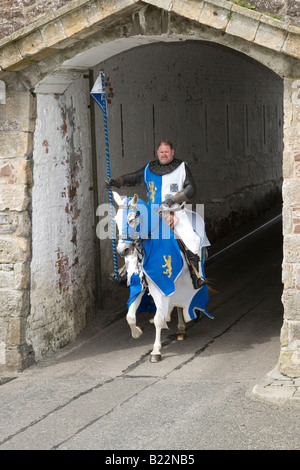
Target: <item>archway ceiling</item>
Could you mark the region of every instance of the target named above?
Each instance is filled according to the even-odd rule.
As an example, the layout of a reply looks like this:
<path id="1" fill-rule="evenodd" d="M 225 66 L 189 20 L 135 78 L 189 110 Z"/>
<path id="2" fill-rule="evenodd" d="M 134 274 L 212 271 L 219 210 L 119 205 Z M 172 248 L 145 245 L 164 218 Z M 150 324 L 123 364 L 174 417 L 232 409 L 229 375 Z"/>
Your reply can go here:
<path id="1" fill-rule="evenodd" d="M 49 80 L 63 88 L 73 80 L 75 71 L 90 68 L 112 56 L 130 48 L 159 41 L 202 40 L 216 42 L 232 48 L 251 56 L 281 75 L 286 75 L 282 64 L 285 59 L 293 60 L 300 58 L 300 28 L 272 18 L 264 14 L 238 6 L 227 0 L 206 0 L 202 2 L 190 0 L 76 0 L 64 7 L 21 30 L 16 32 L 0 41 L 0 78 L 8 72 L 31 70 L 33 86 L 44 80 Z"/>

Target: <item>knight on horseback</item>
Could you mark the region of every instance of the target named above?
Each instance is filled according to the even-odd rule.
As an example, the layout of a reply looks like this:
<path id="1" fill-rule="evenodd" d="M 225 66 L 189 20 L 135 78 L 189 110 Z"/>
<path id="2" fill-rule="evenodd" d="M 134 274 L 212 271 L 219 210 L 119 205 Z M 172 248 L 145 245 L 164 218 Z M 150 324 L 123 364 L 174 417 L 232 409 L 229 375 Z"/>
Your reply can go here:
<path id="1" fill-rule="evenodd" d="M 196 191 L 196 186 L 190 169 L 187 163 L 174 157 L 175 152 L 172 143 L 165 139 L 158 144 L 157 153 L 158 160 L 152 161 L 138 171 L 128 174 L 111 178 L 107 181 L 107 185 L 119 188 L 123 186 L 131 187 L 145 184 L 147 188 L 148 198 L 148 202 L 152 204 L 156 204 L 164 210 L 160 213 L 169 224 L 176 234 L 180 248 L 185 256 L 194 288 L 199 289 L 207 283 L 206 279 L 199 273 L 199 267 L 201 248 L 201 241 L 199 236 L 194 229 L 186 212 L 184 207 L 184 203 L 193 197 Z M 169 215 L 163 215 L 167 210 Z"/>

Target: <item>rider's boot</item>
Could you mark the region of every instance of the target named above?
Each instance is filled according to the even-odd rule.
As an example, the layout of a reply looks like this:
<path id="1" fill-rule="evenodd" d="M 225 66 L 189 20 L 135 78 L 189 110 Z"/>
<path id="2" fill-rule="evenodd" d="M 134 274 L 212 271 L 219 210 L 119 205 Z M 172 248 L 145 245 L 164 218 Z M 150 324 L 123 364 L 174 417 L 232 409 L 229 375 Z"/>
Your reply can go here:
<path id="1" fill-rule="evenodd" d="M 199 273 L 199 263 L 200 259 L 198 255 L 186 249 L 186 253 L 188 260 L 188 266 L 190 273 L 193 285 L 195 289 L 199 289 L 203 286 L 207 284 L 207 283 L 206 279 L 202 277 Z"/>

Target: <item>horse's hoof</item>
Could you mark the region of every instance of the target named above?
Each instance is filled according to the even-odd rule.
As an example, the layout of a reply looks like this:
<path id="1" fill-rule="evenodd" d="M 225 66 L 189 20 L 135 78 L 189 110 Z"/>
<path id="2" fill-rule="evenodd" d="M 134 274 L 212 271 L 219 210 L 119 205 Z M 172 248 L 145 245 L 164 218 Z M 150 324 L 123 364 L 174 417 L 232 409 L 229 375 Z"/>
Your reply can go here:
<path id="1" fill-rule="evenodd" d="M 186 333 L 178 333 L 177 335 L 177 339 L 178 341 L 182 341 L 186 339 Z"/>
<path id="2" fill-rule="evenodd" d="M 161 354 L 150 354 L 149 362 L 150 361 L 152 363 L 156 363 L 160 361 L 161 359 Z"/>
<path id="3" fill-rule="evenodd" d="M 138 339 L 143 333 L 144 328 L 141 326 L 136 326 L 134 333 L 132 333 L 132 337 L 135 339 Z"/>

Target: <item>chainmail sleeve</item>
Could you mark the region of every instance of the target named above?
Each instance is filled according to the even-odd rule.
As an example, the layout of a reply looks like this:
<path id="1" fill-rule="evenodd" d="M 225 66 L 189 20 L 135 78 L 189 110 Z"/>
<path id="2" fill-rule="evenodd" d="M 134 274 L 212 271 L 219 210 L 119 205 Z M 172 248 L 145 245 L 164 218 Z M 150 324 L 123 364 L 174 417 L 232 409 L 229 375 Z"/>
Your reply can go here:
<path id="1" fill-rule="evenodd" d="M 182 190 L 185 195 L 187 199 L 190 199 L 195 195 L 196 191 L 196 185 L 191 171 L 188 165 L 185 162 L 186 177 L 183 186 L 183 190 Z"/>
<path id="2" fill-rule="evenodd" d="M 127 187 L 134 186 L 138 186 L 143 184 L 144 182 L 143 176 L 145 167 L 144 167 L 139 170 L 135 172 L 128 174 L 122 176 L 123 184 L 123 186 L 129 186 Z"/>

